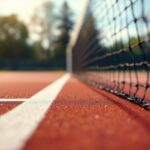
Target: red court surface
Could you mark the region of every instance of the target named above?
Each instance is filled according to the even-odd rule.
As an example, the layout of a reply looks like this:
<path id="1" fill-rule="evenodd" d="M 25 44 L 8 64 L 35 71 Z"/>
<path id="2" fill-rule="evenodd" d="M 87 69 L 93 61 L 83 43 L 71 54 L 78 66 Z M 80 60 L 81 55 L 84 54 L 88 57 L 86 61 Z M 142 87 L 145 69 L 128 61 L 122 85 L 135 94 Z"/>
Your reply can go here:
<path id="1" fill-rule="evenodd" d="M 45 87 L 64 74 L 64 72 L 0 72 L 0 98 L 28 98 L 32 96 Z"/>
<path id="2" fill-rule="evenodd" d="M 150 147 L 150 113 L 142 108 L 136 105 L 122 99 L 114 95 L 108 93 L 104 91 L 94 89 L 90 87 L 76 79 L 72 78 L 65 86 L 47 113 L 44 120 L 41 123 L 36 131 L 26 144 L 23 150 L 42 150 L 40 149 L 49 150 L 49 149 L 54 150 L 113 150 L 148 150 Z"/>
<path id="3" fill-rule="evenodd" d="M 23 102 L 0 102 L 0 115 L 5 114 L 7 112 L 8 112 Z"/>
<path id="4" fill-rule="evenodd" d="M 64 74 L 64 72 L 0 72 L 0 98 L 4 99 L 7 98 L 18 98 L 19 101 L 19 98 L 29 98 L 40 91 L 41 90 L 51 83 Z M 8 102 L 0 101 L 0 115 L 4 114 L 17 106 L 23 102 Z"/>

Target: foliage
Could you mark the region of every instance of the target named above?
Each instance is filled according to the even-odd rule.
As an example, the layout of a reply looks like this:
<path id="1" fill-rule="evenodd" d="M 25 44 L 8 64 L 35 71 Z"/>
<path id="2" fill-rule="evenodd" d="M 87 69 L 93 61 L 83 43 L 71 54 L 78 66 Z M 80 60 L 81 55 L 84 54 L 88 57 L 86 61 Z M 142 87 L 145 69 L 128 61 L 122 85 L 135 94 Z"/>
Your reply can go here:
<path id="1" fill-rule="evenodd" d="M 66 64 L 65 65 L 66 61 L 66 51 L 67 45 L 69 41 L 70 37 L 70 32 L 72 29 L 73 25 L 72 16 L 73 14 L 67 2 L 64 2 L 63 6 L 62 7 L 60 12 L 60 16 L 58 17 L 59 23 L 58 30 L 60 31 L 60 35 L 59 36 L 54 43 L 54 48 L 53 61 L 55 61 L 55 65 L 58 67 L 60 67 L 65 68 Z"/>
<path id="2" fill-rule="evenodd" d="M 43 48 L 40 41 L 36 41 L 38 42 L 35 42 L 32 48 L 33 50 L 33 59 L 36 61 L 40 62 L 41 61 L 45 61 L 47 58 L 46 52 Z"/>
<path id="3" fill-rule="evenodd" d="M 66 54 L 66 50 L 70 37 L 70 32 L 73 26 L 72 16 L 72 12 L 66 2 L 63 5 L 61 9 L 59 17 L 55 17 L 54 12 L 54 7 L 51 2 L 47 1 L 42 5 L 38 8 L 36 10 L 32 18 L 30 23 L 28 26 L 18 19 L 16 15 L 5 16 L 1 16 L 0 19 L 0 68 L 7 66 L 6 68 L 18 69 L 22 63 L 22 68 L 27 65 L 32 64 L 32 66 L 40 64 L 45 66 L 59 68 L 65 68 Z M 60 33 L 59 35 L 55 35 L 55 31 Z M 56 28 L 56 21 L 59 24 Z M 34 39 L 35 40 L 31 39 L 33 35 Z"/>
<path id="4" fill-rule="evenodd" d="M 16 15 L 12 15 L 10 16 L 0 17 L 0 57 L 2 58 L 10 59 L 12 62 L 13 67 L 15 67 L 15 63 L 16 59 L 19 59 L 19 57 L 23 57 L 27 56 L 28 58 L 27 53 L 30 53 L 26 51 L 28 49 L 29 51 L 29 46 L 27 45 L 28 31 L 24 23 L 18 20 L 17 16 Z"/>
<path id="5" fill-rule="evenodd" d="M 54 19 L 54 15 L 53 10 L 54 12 L 54 7 L 53 3 L 52 3 L 49 1 L 46 2 L 42 4 L 44 5 L 42 5 L 36 9 L 36 10 L 33 16 L 32 17 L 31 22 L 30 26 L 31 24 L 32 33 L 36 34 L 37 38 L 38 36 L 38 41 L 41 42 L 41 46 L 42 45 L 44 49 L 49 50 L 50 50 L 50 47 L 53 40 L 53 33 Z"/>
<path id="6" fill-rule="evenodd" d="M 25 46 L 27 38 L 28 38 L 28 32 L 26 27 L 22 22 L 18 21 L 16 16 L 15 15 L 11 15 L 11 16 L 4 17 L 0 17 L 0 47 L 1 55 L 3 55 L 8 58 L 16 57 L 20 55 L 23 51 L 23 47 Z"/>

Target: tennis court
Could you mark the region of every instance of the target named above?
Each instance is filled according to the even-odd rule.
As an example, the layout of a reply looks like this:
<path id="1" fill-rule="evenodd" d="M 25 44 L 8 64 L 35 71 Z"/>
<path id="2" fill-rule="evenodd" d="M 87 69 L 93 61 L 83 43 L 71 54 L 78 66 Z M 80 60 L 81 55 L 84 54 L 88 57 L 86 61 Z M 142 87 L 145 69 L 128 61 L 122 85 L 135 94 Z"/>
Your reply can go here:
<path id="1" fill-rule="evenodd" d="M 85 8 L 83 11 L 74 31 L 71 35 L 69 44 L 67 50 L 67 71 L 35 72 L 0 72 L 0 150 L 60 150 L 99 150 L 103 149 L 108 150 L 149 150 L 150 144 L 150 14 L 149 0 L 85 0 Z"/>

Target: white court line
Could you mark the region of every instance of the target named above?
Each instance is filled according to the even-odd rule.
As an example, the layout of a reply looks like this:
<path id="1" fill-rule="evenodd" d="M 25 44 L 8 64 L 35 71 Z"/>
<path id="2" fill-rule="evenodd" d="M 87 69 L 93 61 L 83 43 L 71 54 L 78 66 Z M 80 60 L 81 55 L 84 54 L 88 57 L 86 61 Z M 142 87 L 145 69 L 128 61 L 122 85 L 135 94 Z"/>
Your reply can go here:
<path id="1" fill-rule="evenodd" d="M 17 107 L 11 111 L 0 117 L 0 150 L 18 150 L 22 149 L 27 141 L 31 136 L 37 128 L 39 124 L 43 119 L 48 109 L 62 89 L 66 83 L 70 78 L 71 74 L 66 74 L 50 85 L 46 88 L 41 91 L 37 94 L 32 97 L 27 101 Z"/>
<path id="2" fill-rule="evenodd" d="M 20 98 L 15 99 L 17 98 L 13 99 L 0 99 L 0 102 L 24 102 L 28 100 L 29 98 L 26 99 Z"/>

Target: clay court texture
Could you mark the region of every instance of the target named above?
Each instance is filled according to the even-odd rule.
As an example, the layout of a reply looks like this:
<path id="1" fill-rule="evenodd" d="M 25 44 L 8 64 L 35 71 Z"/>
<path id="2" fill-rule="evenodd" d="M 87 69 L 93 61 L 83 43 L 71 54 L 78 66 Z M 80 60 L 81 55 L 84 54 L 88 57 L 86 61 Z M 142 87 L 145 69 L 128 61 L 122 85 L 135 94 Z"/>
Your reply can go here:
<path id="1" fill-rule="evenodd" d="M 0 144 L 0 150 L 46 150 L 118 150 L 148 150 L 150 147 L 150 111 L 144 109 L 128 101 L 105 91 L 94 88 L 82 82 L 73 75 L 65 72 L 1 72 L 0 75 Z"/>

